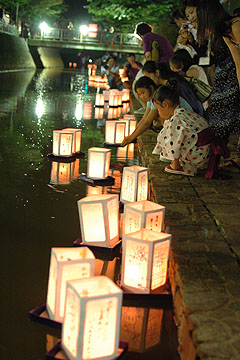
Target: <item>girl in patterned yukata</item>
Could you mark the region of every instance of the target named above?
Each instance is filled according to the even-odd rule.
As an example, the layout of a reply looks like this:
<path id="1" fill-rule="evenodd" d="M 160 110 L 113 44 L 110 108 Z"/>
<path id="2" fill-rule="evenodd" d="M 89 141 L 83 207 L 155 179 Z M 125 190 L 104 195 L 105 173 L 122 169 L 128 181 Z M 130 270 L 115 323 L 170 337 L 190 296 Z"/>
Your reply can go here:
<path id="1" fill-rule="evenodd" d="M 169 173 L 191 176 L 196 175 L 197 169 L 206 167 L 208 162 L 209 150 L 209 144 L 198 148 L 196 145 L 198 138 L 198 133 L 209 127 L 205 119 L 189 109 L 183 108 L 179 106 L 179 97 L 176 85 L 176 80 L 170 80 L 167 84 L 159 87 L 154 96 L 153 100 L 154 104 L 158 111 L 161 118 L 165 119 L 162 130 L 160 132 L 157 138 L 157 143 L 153 151 L 153 154 L 159 154 L 162 161 L 170 160 L 171 161 L 170 165 L 165 167 L 165 171 Z"/>

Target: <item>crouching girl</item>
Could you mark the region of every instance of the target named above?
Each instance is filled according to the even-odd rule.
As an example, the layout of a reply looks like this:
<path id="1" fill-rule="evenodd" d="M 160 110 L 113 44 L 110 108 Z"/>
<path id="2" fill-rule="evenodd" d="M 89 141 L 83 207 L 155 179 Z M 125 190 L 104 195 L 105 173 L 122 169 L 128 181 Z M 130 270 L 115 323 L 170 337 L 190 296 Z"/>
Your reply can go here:
<path id="1" fill-rule="evenodd" d="M 168 80 L 168 83 L 159 87 L 154 96 L 153 99 L 154 104 L 158 111 L 160 116 L 164 121 L 163 128 L 160 132 L 157 138 L 157 143 L 153 151 L 153 154 L 159 154 L 162 161 L 170 160 L 171 161 L 170 165 L 165 167 L 165 171 L 174 174 L 193 176 L 197 173 L 197 169 L 206 167 L 208 162 L 209 148 L 208 144 L 197 148 L 198 134 L 205 129 L 208 128 L 208 124 L 206 120 L 191 110 L 183 108 L 179 106 L 179 98 L 176 81 L 176 80 Z"/>

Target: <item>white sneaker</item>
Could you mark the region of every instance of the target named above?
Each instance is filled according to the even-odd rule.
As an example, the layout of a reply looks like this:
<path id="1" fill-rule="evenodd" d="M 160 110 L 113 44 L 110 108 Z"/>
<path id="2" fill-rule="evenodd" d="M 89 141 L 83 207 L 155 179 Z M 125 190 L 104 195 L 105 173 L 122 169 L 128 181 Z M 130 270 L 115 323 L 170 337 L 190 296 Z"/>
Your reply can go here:
<path id="1" fill-rule="evenodd" d="M 144 114 L 146 110 L 147 109 L 141 108 L 137 109 L 135 112 L 134 110 L 134 114 Z"/>

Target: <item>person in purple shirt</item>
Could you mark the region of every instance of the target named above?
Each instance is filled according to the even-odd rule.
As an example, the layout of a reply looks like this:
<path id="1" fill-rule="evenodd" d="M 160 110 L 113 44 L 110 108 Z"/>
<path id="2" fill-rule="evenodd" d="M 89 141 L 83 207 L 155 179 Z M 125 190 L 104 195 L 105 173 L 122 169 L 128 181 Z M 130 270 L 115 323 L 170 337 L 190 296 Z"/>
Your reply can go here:
<path id="1" fill-rule="evenodd" d="M 173 47 L 165 36 L 158 34 L 152 32 L 152 27 L 146 23 L 142 22 L 137 25 L 136 28 L 135 32 L 142 38 L 144 50 L 146 61 L 148 61 L 152 60 L 158 62 L 168 62 L 170 58 L 174 55 Z"/>

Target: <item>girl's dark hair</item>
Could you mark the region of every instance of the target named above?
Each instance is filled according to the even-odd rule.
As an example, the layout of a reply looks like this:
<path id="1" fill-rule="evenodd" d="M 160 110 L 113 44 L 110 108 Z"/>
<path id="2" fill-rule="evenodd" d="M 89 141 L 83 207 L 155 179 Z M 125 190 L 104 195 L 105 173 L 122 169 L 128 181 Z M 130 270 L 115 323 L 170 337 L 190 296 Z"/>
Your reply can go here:
<path id="1" fill-rule="evenodd" d="M 187 6 L 193 7 L 197 7 L 199 4 L 199 0 L 183 0 L 182 3 L 180 10 L 184 15 L 185 13 L 185 11 Z M 212 0 L 208 0 L 210 1 Z"/>
<path id="2" fill-rule="evenodd" d="M 185 19 L 185 15 L 179 10 L 181 9 L 176 9 L 171 13 L 171 17 L 174 21 L 174 19 Z"/>
<path id="3" fill-rule="evenodd" d="M 209 30 L 211 34 L 211 38 L 213 47 L 219 47 L 223 41 L 221 36 L 225 36 L 229 37 L 231 32 L 231 20 L 232 18 L 224 8 L 218 0 L 200 0 L 197 9 L 197 19 L 198 27 L 197 36 L 199 44 L 202 45 L 206 39 L 206 30 Z"/>
<path id="4" fill-rule="evenodd" d="M 191 57 L 187 50 L 183 49 L 179 49 L 181 50 L 177 50 L 174 55 L 170 58 L 169 63 L 171 65 L 172 65 L 178 69 L 181 67 L 184 72 L 186 72 L 189 68 L 191 66 L 195 63 L 194 62 Z"/>
<path id="5" fill-rule="evenodd" d="M 143 88 L 148 89 L 152 94 L 150 95 L 153 95 L 154 92 L 157 88 L 157 86 L 152 79 L 146 76 L 143 76 L 136 81 L 135 86 L 135 91 L 139 88 Z M 154 90 L 152 92 L 151 86 L 152 86 Z"/>
<path id="6" fill-rule="evenodd" d="M 179 95 L 177 85 L 177 80 L 175 79 L 170 79 L 166 85 L 162 85 L 158 88 L 153 97 L 153 102 L 160 103 L 160 104 L 165 100 L 170 100 L 173 106 L 174 105 L 178 105 L 179 103 Z"/>
<path id="7" fill-rule="evenodd" d="M 149 32 L 152 32 L 152 27 L 146 23 L 142 22 L 143 23 L 140 23 L 136 25 L 136 29 L 135 31 L 138 35 L 142 35 L 142 36 Z"/>

